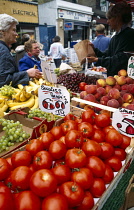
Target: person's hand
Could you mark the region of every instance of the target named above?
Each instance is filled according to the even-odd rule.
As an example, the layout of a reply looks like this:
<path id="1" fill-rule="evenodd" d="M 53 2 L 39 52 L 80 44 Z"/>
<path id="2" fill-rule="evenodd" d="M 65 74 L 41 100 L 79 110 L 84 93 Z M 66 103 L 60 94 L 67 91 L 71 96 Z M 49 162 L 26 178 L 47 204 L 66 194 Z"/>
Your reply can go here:
<path id="1" fill-rule="evenodd" d="M 34 78 L 41 78 L 42 76 L 42 71 L 41 73 L 38 69 L 32 68 L 31 68 L 27 70 L 27 72 L 29 76 L 29 77 Z"/>
<path id="2" fill-rule="evenodd" d="M 87 57 L 89 63 L 96 62 L 98 61 L 98 58 L 93 56 L 88 56 L 90 57 Z"/>

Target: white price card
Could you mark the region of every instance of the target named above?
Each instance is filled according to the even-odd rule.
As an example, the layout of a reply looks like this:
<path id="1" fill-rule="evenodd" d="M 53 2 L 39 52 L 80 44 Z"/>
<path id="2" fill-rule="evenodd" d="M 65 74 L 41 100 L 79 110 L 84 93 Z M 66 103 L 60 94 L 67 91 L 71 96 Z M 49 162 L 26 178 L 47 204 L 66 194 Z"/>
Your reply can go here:
<path id="1" fill-rule="evenodd" d="M 127 136 L 132 138 L 133 136 L 134 138 L 134 111 L 132 110 L 131 110 L 124 108 L 119 108 L 118 110 L 113 113 L 112 124 L 113 127 L 121 133 Z"/>
<path id="2" fill-rule="evenodd" d="M 129 77 L 130 77 L 134 79 L 134 56 L 132 56 L 129 58 L 127 72 Z"/>
<path id="3" fill-rule="evenodd" d="M 54 70 L 56 67 L 55 68 L 55 63 L 53 62 L 49 62 L 49 63 L 46 61 L 42 60 L 41 64 L 42 70 L 44 77 L 44 78 L 48 78 L 46 79 L 51 83 L 52 83 L 56 84 L 57 82 L 57 76 L 54 72 Z"/>
<path id="4" fill-rule="evenodd" d="M 64 117 L 66 115 L 70 112 L 70 94 L 67 90 L 66 88 L 62 87 L 59 88 L 50 86 L 42 85 L 41 86 L 38 91 L 39 103 L 39 107 L 42 111 L 52 113 L 56 115 Z"/>

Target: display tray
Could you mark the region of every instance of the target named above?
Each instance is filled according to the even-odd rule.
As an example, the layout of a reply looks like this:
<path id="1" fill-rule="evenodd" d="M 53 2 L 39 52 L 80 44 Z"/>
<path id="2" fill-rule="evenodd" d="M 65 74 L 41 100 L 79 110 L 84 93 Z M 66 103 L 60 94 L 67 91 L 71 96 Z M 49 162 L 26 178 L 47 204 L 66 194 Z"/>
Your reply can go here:
<path id="1" fill-rule="evenodd" d="M 111 183 L 106 185 L 106 190 L 102 195 L 100 198 L 94 198 L 95 205 L 94 206 L 92 209 L 93 210 L 124 210 L 124 208 L 122 206 L 125 200 L 125 191 L 133 174 L 134 170 L 134 148 L 130 147 L 128 151 L 127 156 L 125 161 L 122 161 L 122 167 L 118 172 L 114 172 L 114 178 Z M 11 157 L 12 154 L 17 151 L 23 151 L 25 150 L 25 146 L 23 146 L 11 152 L 9 153 L 11 154 L 7 154 L 3 157 L 6 158 Z M 61 119 L 56 121 L 55 126 L 60 125 L 63 121 L 63 119 Z"/>

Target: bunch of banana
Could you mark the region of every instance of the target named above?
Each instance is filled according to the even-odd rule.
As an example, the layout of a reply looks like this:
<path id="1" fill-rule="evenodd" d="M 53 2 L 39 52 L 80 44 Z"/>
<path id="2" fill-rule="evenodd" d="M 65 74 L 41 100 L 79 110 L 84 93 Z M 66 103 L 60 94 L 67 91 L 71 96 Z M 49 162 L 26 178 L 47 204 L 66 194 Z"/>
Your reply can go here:
<path id="1" fill-rule="evenodd" d="M 21 102 L 17 102 L 11 101 L 13 100 L 8 101 L 8 105 L 11 111 L 12 110 L 13 110 L 26 107 L 32 108 L 35 104 L 36 103 L 37 103 L 35 99 L 35 95 L 31 95 L 31 96 L 27 101 Z"/>
<path id="2" fill-rule="evenodd" d="M 17 93 L 13 95 L 12 94 L 12 99 L 16 102 L 24 102 L 28 100 L 31 96 L 31 93 L 29 93 L 26 91 L 26 87 L 25 86 L 21 86 L 24 87 L 22 89 L 18 89 Z"/>
<path id="3" fill-rule="evenodd" d="M 43 78 L 38 79 L 34 78 L 32 82 L 33 82 L 38 85 L 42 85 L 43 84 L 49 86 L 53 86 L 53 84 L 49 82 L 42 77 Z"/>

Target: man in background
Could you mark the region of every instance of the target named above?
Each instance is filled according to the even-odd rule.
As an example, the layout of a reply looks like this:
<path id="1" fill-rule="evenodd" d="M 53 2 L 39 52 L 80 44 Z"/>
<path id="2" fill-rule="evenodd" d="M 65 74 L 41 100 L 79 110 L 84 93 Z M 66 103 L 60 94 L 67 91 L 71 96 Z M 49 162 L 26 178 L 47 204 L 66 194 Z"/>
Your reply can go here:
<path id="1" fill-rule="evenodd" d="M 105 36 L 105 26 L 102 24 L 100 24 L 96 26 L 96 37 L 94 41 L 92 42 L 95 48 L 97 48 L 101 51 L 104 51 L 108 48 L 111 38 Z"/>

